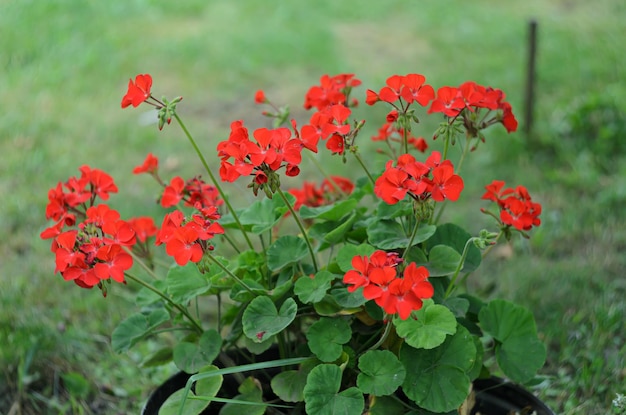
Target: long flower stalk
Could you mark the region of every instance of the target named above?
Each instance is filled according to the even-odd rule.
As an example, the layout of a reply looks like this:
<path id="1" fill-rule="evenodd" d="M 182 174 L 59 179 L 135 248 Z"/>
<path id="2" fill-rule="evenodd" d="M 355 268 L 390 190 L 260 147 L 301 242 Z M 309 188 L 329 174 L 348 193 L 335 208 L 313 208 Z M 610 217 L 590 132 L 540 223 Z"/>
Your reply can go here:
<path id="1" fill-rule="evenodd" d="M 131 274 L 125 272 L 125 276 L 129 279 L 139 284 L 153 292 L 163 299 L 174 308 L 181 312 L 190 322 L 198 333 L 201 334 L 204 332 L 203 328 L 183 306 L 174 302 L 163 292 L 154 286 Z"/>
<path id="2" fill-rule="evenodd" d="M 283 200 L 288 208 L 290 212 L 297 224 L 300 230 L 307 245 L 311 257 L 315 272 L 318 272 L 318 267 L 315 253 L 310 240 L 299 216 L 295 211 L 293 207 L 280 188 L 276 191 Z"/>
<path id="3" fill-rule="evenodd" d="M 251 241 L 230 202 L 227 196 L 221 187 L 218 180 L 216 179 L 208 165 L 208 163 L 196 143 L 194 139 L 178 114 L 174 112 L 174 116 L 183 131 L 190 142 L 214 185 L 224 201 L 237 225 L 242 232 L 247 243 L 250 249 L 254 249 Z"/>

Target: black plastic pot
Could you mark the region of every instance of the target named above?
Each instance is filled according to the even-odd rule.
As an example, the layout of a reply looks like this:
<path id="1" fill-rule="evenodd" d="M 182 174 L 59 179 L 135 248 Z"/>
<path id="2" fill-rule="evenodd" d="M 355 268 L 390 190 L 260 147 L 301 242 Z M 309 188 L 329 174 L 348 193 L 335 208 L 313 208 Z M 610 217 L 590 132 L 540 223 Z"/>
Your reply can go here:
<path id="1" fill-rule="evenodd" d="M 530 392 L 517 385 L 496 377 L 485 379 L 478 379 L 474 381 L 474 389 L 476 393 L 476 403 L 471 413 L 473 415 L 505 415 L 518 414 L 555 415 L 546 405 Z M 191 376 L 181 371 L 170 378 L 156 389 L 149 398 L 142 411 L 142 415 L 157 415 L 161 406 L 171 394 L 185 387 L 187 380 Z M 225 376 L 223 387 L 231 389 L 234 397 L 237 388 L 235 380 L 229 376 Z M 223 405 L 214 402 L 202 413 L 208 415 L 217 415 Z"/>
<path id="2" fill-rule="evenodd" d="M 527 414 L 546 415 L 557 415 L 534 395 L 525 389 L 517 385 L 496 377 L 492 377 L 485 379 L 478 379 L 473 382 L 474 389 L 476 394 L 476 403 L 471 414 L 494 415 Z"/>

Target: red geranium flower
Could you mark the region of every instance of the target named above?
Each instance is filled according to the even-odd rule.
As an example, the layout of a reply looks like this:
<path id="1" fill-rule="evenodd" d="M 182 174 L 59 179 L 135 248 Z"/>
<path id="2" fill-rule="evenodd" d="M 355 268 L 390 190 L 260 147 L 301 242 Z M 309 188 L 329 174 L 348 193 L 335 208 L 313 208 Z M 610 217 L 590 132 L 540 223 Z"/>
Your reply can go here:
<path id="1" fill-rule="evenodd" d="M 157 171 L 158 167 L 158 158 L 151 153 L 149 153 L 141 166 L 137 166 L 132 170 L 133 174 L 137 174 L 144 173 L 153 174 Z"/>
<path id="2" fill-rule="evenodd" d="M 129 80 L 128 90 L 126 94 L 122 99 L 120 107 L 125 108 L 132 104 L 134 108 L 137 107 L 143 102 L 147 100 L 150 96 L 150 91 L 152 84 L 152 77 L 148 74 L 140 74 L 136 76 L 135 81 Z"/>

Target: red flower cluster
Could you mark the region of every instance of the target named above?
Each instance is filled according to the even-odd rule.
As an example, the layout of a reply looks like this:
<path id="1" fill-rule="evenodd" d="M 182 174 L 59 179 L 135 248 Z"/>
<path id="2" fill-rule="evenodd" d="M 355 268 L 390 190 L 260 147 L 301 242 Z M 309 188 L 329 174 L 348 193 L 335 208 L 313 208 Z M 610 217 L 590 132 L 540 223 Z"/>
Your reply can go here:
<path id="1" fill-rule="evenodd" d="M 383 101 L 392 104 L 402 99 L 407 105 L 416 102 L 422 106 L 426 106 L 434 97 L 434 90 L 431 85 L 425 84 L 425 76 L 418 74 L 408 74 L 404 76 L 398 75 L 393 75 L 386 80 L 386 86 L 382 88 L 378 93 L 368 89 L 366 92 L 366 104 L 371 105 L 379 101 Z"/>
<path id="2" fill-rule="evenodd" d="M 215 187 L 206 183 L 198 177 L 191 178 L 185 182 L 180 176 L 175 176 L 165 188 L 161 200 L 161 205 L 165 208 L 174 206 L 182 200 L 185 206 L 194 207 L 199 209 L 209 207 L 222 205 L 224 201 L 219 198 L 219 192 Z"/>
<path id="3" fill-rule="evenodd" d="M 419 310 L 423 304 L 423 299 L 431 298 L 434 293 L 433 286 L 427 280 L 429 273 L 425 267 L 411 263 L 402 271 L 402 277 L 397 276 L 397 266 L 402 261 L 396 253 L 388 253 L 378 250 L 370 256 L 355 256 L 352 260 L 352 265 L 354 269 L 349 271 L 344 275 L 343 282 L 349 285 L 348 292 L 354 292 L 358 287 L 363 287 L 363 296 L 369 300 L 373 300 L 388 314 L 398 314 L 401 319 L 406 320 L 414 310 Z"/>
<path id="4" fill-rule="evenodd" d="M 384 173 L 375 181 L 374 193 L 389 204 L 394 204 L 403 199 L 407 193 L 416 200 L 425 200 L 430 197 L 439 203 L 445 199 L 453 201 L 457 200 L 464 186 L 462 178 L 454 173 L 453 164 L 448 160 L 441 161 L 441 154 L 435 150 L 424 162 L 417 161 L 411 154 L 405 154 L 398 157 L 395 168 L 391 159 L 387 164 Z"/>
<path id="5" fill-rule="evenodd" d="M 236 121 L 231 124 L 231 131 L 228 139 L 219 143 L 217 147 L 218 155 L 221 159 L 220 176 L 223 181 L 233 182 L 241 176 L 255 175 L 254 181 L 258 186 L 267 183 L 269 174 L 285 167 L 287 176 L 297 176 L 300 170 L 298 166 L 302 160 L 301 153 L 304 146 L 316 152 L 316 147 L 312 147 L 305 140 L 301 140 L 298 136 L 292 137 L 292 132 L 288 128 L 282 127 L 274 129 L 261 128 L 254 131 L 253 135 L 256 143 L 249 139 L 248 130 L 241 121 Z"/>
<path id="6" fill-rule="evenodd" d="M 224 229 L 216 220 L 220 218 L 216 207 L 199 208 L 197 213 L 192 215 L 190 220 L 186 220 L 184 214 L 180 211 L 175 211 L 166 215 L 163 221 L 161 228 L 157 233 L 155 245 L 166 244 L 166 253 L 174 258 L 177 264 L 181 266 L 186 264 L 190 261 L 198 263 L 201 260 L 205 251 L 209 250 L 213 250 L 213 246 L 206 242 L 218 234 L 224 234 Z"/>
<path id="7" fill-rule="evenodd" d="M 137 166 L 132 170 L 133 174 L 138 174 L 145 173 L 153 175 L 158 172 L 158 158 L 151 153 L 149 153 L 144 161 L 142 165 Z"/>
<path id="8" fill-rule="evenodd" d="M 317 207 L 329 204 L 341 198 L 342 194 L 349 194 L 354 190 L 354 185 L 349 179 L 338 176 L 331 176 L 330 179 L 324 179 L 318 188 L 313 182 L 305 181 L 301 189 L 290 189 L 288 192 L 296 197 L 294 208 L 296 211 L 303 205 L 311 207 Z"/>
<path id="9" fill-rule="evenodd" d="M 327 140 L 326 147 L 334 154 L 343 154 L 347 144 L 347 137 L 352 132 L 347 118 L 352 114 L 350 108 L 359 104 L 356 98 L 349 102 L 349 96 L 352 88 L 361 85 L 361 80 L 354 78 L 354 74 L 340 74 L 332 77 L 325 75 L 321 77 L 319 86 L 314 86 L 310 88 L 305 97 L 304 109 L 316 108 L 318 111 L 311 116 L 309 123 L 301 128 L 301 137 L 308 142 L 317 144 L 320 139 Z"/>
<path id="10" fill-rule="evenodd" d="M 361 85 L 361 81 L 355 78 L 353 74 L 340 74 L 331 77 L 327 75 L 322 76 L 320 80 L 320 85 L 311 87 L 305 96 L 304 109 L 316 108 L 321 110 L 332 105 L 340 104 L 346 106 L 355 106 L 359 103 L 355 99 L 349 104 L 347 101 L 352 88 Z"/>
<path id="11" fill-rule="evenodd" d="M 402 128 L 398 128 L 395 122 L 391 121 L 386 123 L 378 130 L 378 134 L 376 136 L 372 136 L 372 141 L 387 141 L 391 147 L 391 143 L 401 143 L 404 135 L 404 131 Z M 414 148 L 423 153 L 428 148 L 428 144 L 423 137 L 415 137 L 409 131 L 407 139 L 409 145 L 413 146 Z M 397 111 L 394 110 L 395 114 L 397 118 Z M 388 115 L 388 121 L 390 118 Z"/>
<path id="12" fill-rule="evenodd" d="M 529 230 L 534 226 L 539 226 L 541 222 L 539 218 L 542 209 L 540 204 L 533 202 L 527 190 L 524 186 L 517 186 L 515 189 L 511 188 L 504 188 L 505 182 L 503 181 L 494 180 L 491 184 L 485 186 L 486 190 L 481 199 L 490 200 L 496 202 L 500 209 L 500 219 L 504 225 L 512 226 L 521 231 L 525 231 Z"/>
<path id="13" fill-rule="evenodd" d="M 496 122 L 501 122 L 509 133 L 517 130 L 518 123 L 513 114 L 510 103 L 504 101 L 505 95 L 502 90 L 483 86 L 471 81 L 467 81 L 458 87 L 445 86 L 438 89 L 436 97 L 429 108 L 428 113 L 442 113 L 449 117 L 457 117 L 462 111 L 466 109 L 470 112 L 475 112 L 482 108 L 502 111 L 499 115 L 488 121 L 482 121 L 480 125 L 467 125 L 470 121 L 468 117 L 464 117 L 467 126 L 475 130 L 480 130 Z"/>
<path id="14" fill-rule="evenodd" d="M 120 214 L 105 204 L 94 205 L 97 198 L 107 200 L 111 192 L 117 192 L 117 188 L 111 176 L 100 170 L 82 166 L 80 178 L 74 177 L 50 190 L 48 196 L 49 202 L 46 208 L 46 218 L 57 221 L 57 223 L 43 231 L 40 236 L 44 239 L 54 238 L 50 249 L 56 256 L 56 272 L 60 272 L 65 280 L 71 280 L 81 287 L 90 288 L 97 285 L 104 290 L 101 282 L 111 278 L 118 282 L 124 282 L 124 272 L 132 266 L 133 259 L 122 247 L 132 247 L 136 242 L 136 228 L 144 236 L 150 232 L 151 218 L 138 218 L 132 223 L 120 219 Z M 83 221 L 77 224 L 77 217 Z"/>

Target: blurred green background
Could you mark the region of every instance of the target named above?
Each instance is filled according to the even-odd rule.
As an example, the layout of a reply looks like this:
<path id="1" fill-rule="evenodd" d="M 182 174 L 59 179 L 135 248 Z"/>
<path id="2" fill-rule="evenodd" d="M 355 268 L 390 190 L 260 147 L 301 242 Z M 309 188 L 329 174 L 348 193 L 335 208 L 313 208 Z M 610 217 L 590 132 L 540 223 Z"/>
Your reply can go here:
<path id="1" fill-rule="evenodd" d="M 110 352 L 110 333 L 133 306 L 133 287 L 115 287 L 105 300 L 97 290 L 83 290 L 53 274 L 54 264 L 48 241 L 40 241 L 38 235 L 47 225 L 44 215 L 48 189 L 75 173 L 82 163 L 111 172 L 121 189 L 112 204 L 131 215 L 141 213 L 138 208 L 154 201 L 155 186 L 128 173 L 151 151 L 161 158 L 169 174 L 193 174 L 201 169 L 176 125 L 158 133 L 147 108 L 121 111 L 120 102 L 129 78 L 140 72 L 153 74 L 155 95 L 185 96 L 178 109 L 213 163 L 215 144 L 227 136 L 230 121 L 243 118 L 250 127 L 263 123 L 251 98 L 260 87 L 277 103 L 290 103 L 295 117 L 305 120 L 301 105 L 305 91 L 324 74 L 355 73 L 366 85 L 356 93 L 363 100 L 366 88 L 379 89 L 390 74 L 423 73 L 434 87 L 472 80 L 504 89 L 522 125 L 529 20 L 538 21 L 538 51 L 534 133 L 507 135 L 501 127 L 489 130 L 487 141 L 463 167 L 482 184 L 499 177 L 511 185 L 524 184 L 543 206 L 542 224 L 530 241 L 516 241 L 490 258 L 472 283 L 488 295 L 502 295 L 531 307 L 550 352 L 543 379 L 534 389 L 558 414 L 616 414 L 610 403 L 617 393 L 626 394 L 625 272 L 626 266 L 626 162 L 626 53 L 626 3 L 621 0 L 528 0 L 524 2 L 462 1 L 318 1 L 314 2 L 201 0 L 178 1 L 0 0 L 0 299 L 0 414 L 136 414 L 151 389 L 169 375 L 174 368 L 138 368 L 148 344 L 121 356 Z M 485 220 L 476 212 L 481 202 L 462 197 L 463 216 Z M 426 123 L 420 133 L 429 138 L 436 126 Z M 375 134 L 376 125 L 368 125 L 364 136 Z M 465 194 L 481 192 L 479 183 Z"/>

